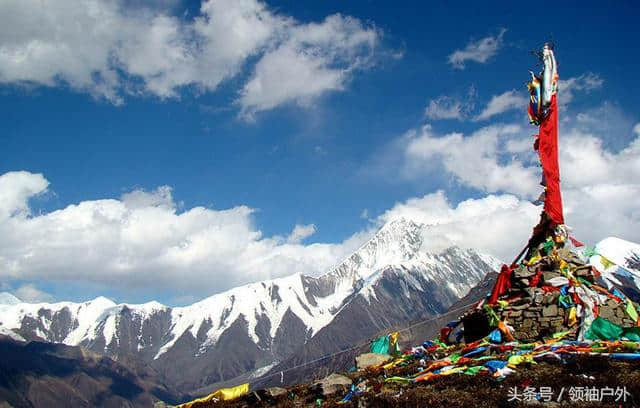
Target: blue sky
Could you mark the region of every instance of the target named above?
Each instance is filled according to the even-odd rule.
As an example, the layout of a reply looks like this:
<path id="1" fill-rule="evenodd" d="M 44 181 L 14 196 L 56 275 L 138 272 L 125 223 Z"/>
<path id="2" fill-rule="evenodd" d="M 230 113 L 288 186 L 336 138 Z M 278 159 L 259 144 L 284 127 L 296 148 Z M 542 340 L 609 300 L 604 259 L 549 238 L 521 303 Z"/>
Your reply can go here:
<path id="1" fill-rule="evenodd" d="M 611 184 L 636 187 L 633 178 L 637 156 L 630 156 L 631 173 L 615 167 L 638 134 L 633 131 L 640 118 L 637 107 L 637 5 L 627 1 L 610 8 L 601 2 L 582 2 L 580 7 L 559 5 L 543 15 L 527 7 L 515 8 L 512 2 L 472 4 L 408 2 L 350 1 L 242 3 L 271 31 L 236 56 L 234 46 L 214 41 L 216 15 L 233 19 L 239 3 L 219 2 L 209 16 L 208 29 L 197 33 L 212 45 L 200 53 L 188 31 L 207 14 L 201 3 L 170 0 L 151 10 L 138 1 L 94 1 L 114 17 L 108 34 L 86 31 L 86 40 L 59 28 L 88 17 L 80 12 L 39 8 L 37 2 L 8 1 L 0 9 L 0 131 L 0 174 L 22 171 L 41 176 L 49 183 L 35 182 L 30 193 L 15 196 L 29 205 L 9 209 L 8 222 L 36 218 L 84 202 L 120 198 L 131 191 L 154 195 L 160 186 L 170 186 L 171 211 L 180 214 L 201 206 L 213 210 L 253 208 L 246 228 L 264 238 L 286 238 L 296 225 L 316 227 L 296 244 L 301 254 L 314 250 L 316 242 L 328 251 L 314 273 L 337 261 L 404 203 L 443 190 L 450 208 L 465 200 L 482 200 L 487 194 L 514 195 L 522 206 L 538 192 L 473 178 L 469 170 L 455 167 L 466 157 L 432 150 L 411 156 L 407 137 L 429 142 L 459 131 L 462 144 L 482 136 L 474 132 L 495 124 L 520 126 L 497 132 L 498 152 L 493 163 L 509 175 L 509 163 L 533 173 L 536 164 L 524 149 L 505 148 L 536 132 L 526 123 L 525 106 L 513 107 L 527 94 L 524 85 L 530 69 L 539 69 L 531 52 L 551 36 L 555 42 L 560 75 L 572 97 L 564 111 L 566 132 L 598 141 L 592 153 L 607 162 L 603 172 L 619 178 Z M 3 288 L 17 293 L 23 287 L 41 291 L 44 299 L 80 299 L 105 292 L 122 301 L 143 301 L 156 298 L 169 303 L 205 296 L 236 284 L 305 270 L 317 255 L 290 255 L 296 267 L 249 273 L 261 267 L 258 261 L 227 280 L 221 266 L 210 267 L 217 278 L 196 289 L 187 285 L 175 293 L 165 285 L 194 265 L 167 275 L 164 285 L 132 291 L 110 280 L 93 277 L 87 272 L 47 274 L 47 267 L 31 265 L 13 250 L 21 244 L 6 238 L 0 244 L 0 263 L 6 261 Z M 145 51 L 159 49 L 159 43 L 170 48 L 180 41 L 194 63 L 184 64 Z M 125 278 L 135 282 L 154 267 L 133 265 Z M 310 63 L 311 75 L 296 82 L 297 58 Z M 629 239 L 638 239 L 612 220 L 601 227 Z M 169 39 L 151 34 L 177 27 L 182 34 Z M 638 208 L 619 209 L 634 224 L 638 219 Z M 587 179 L 570 181 L 578 192 L 591 185 Z M 59 244 L 70 248 L 77 239 L 71 231 Z M 479 119 L 494 97 L 500 97 L 485 120 Z M 30 253 L 55 255 L 55 251 L 34 246 Z M 259 36 L 260 27 L 249 24 L 246 36 Z M 264 87 L 254 93 L 249 86 L 259 79 Z M 52 26 L 35 29 L 41 16 Z M 100 250 L 98 241 L 81 248 Z M 452 61 L 457 50 L 468 57 Z M 193 280 L 205 279 L 206 266 Z M 448 117 L 435 110 L 449 107 Z M 6 184 L 21 192 L 19 182 Z M 325 30 L 314 34 L 314 23 Z M 122 50 L 128 41 L 137 46 Z M 448 149 L 465 149 L 454 143 Z"/>

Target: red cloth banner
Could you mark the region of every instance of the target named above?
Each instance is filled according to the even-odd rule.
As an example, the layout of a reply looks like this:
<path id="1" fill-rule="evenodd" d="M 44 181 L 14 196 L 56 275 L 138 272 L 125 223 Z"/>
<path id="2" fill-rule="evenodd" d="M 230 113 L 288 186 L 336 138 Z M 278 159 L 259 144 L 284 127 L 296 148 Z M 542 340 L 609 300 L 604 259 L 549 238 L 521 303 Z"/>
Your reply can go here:
<path id="1" fill-rule="evenodd" d="M 562 200 L 560 186 L 560 180 L 558 156 L 558 113 L 556 95 L 552 95 L 549 115 L 540 123 L 539 142 L 539 148 L 538 150 L 546 184 L 546 192 L 545 196 L 544 209 L 555 225 L 564 224 Z"/>
<path id="2" fill-rule="evenodd" d="M 505 293 L 511 286 L 511 276 L 515 265 L 509 266 L 503 264 L 500 272 L 496 282 L 493 288 L 488 304 L 492 305 L 496 303 L 498 299 L 498 297 Z"/>

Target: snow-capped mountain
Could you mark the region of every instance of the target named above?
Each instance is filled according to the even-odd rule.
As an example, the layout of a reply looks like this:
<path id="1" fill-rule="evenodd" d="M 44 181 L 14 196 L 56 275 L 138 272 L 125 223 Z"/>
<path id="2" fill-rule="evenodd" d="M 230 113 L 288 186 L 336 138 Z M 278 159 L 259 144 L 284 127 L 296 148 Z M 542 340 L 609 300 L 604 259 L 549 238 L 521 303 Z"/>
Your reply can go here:
<path id="1" fill-rule="evenodd" d="M 160 371 L 169 382 L 185 391 L 205 386 L 254 370 L 266 371 L 273 364 L 286 359 L 313 338 L 318 351 L 334 349 L 337 344 L 355 337 L 360 338 L 387 326 L 443 312 L 483 278 L 487 272 L 498 269 L 499 262 L 492 257 L 453 247 L 439 253 L 429 253 L 423 249 L 422 231 L 428 227 L 402 218 L 384 225 L 367 243 L 332 270 L 318 278 L 302 274 L 250 284 L 217 294 L 189 306 L 171 308 L 155 302 L 140 305 L 116 304 L 105 297 L 82 303 L 28 304 L 0 305 L 0 334 L 10 332 L 27 340 L 35 339 L 81 346 L 120 359 L 135 357 L 144 360 Z"/>
<path id="2" fill-rule="evenodd" d="M 609 237 L 599 242 L 595 247 L 595 255 L 590 258 L 590 263 L 601 267 L 603 277 L 611 284 L 618 286 L 625 294 L 637 302 L 640 301 L 640 245 L 614 237 Z M 605 261 L 604 265 L 601 258 L 602 256 L 607 260 L 613 262 L 614 265 L 610 265 Z"/>

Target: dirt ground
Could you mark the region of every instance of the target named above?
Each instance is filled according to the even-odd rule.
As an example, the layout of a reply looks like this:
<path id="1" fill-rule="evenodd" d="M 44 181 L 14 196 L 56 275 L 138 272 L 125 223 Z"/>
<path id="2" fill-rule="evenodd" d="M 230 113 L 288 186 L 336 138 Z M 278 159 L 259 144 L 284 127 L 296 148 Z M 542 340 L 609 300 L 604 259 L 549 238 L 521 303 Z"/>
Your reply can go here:
<path id="1" fill-rule="evenodd" d="M 521 406 L 574 407 L 640 407 L 640 362 L 620 362 L 601 357 L 579 356 L 563 364 L 541 362 L 534 365 L 519 365 L 515 373 L 498 382 L 487 375 L 472 376 L 460 374 L 439 378 L 430 382 L 402 384 L 385 382 L 385 377 L 410 375 L 420 370 L 416 362 L 404 367 L 399 367 L 386 371 L 379 369 L 345 374 L 354 380 L 355 385 L 366 380 L 367 390 L 345 403 L 339 403 L 348 391 L 346 387 L 333 395 L 325 396 L 312 384 L 296 386 L 287 389 L 287 393 L 274 398 L 252 393 L 240 400 L 229 402 L 218 402 L 215 407 L 471 407 L 517 407 Z"/>

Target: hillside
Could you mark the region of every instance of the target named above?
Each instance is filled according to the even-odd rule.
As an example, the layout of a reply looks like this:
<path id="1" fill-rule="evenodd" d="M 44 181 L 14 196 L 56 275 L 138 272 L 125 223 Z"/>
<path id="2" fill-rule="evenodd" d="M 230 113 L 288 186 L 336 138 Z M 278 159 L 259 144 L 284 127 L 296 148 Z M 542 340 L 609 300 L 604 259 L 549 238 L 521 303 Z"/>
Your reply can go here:
<path id="1" fill-rule="evenodd" d="M 185 397 L 159 381 L 160 375 L 149 367 L 144 365 L 123 364 L 78 347 L 38 342 L 22 343 L 0 336 L 0 406 L 18 408 L 71 406 L 76 407 L 149 407 L 158 401 L 177 402 Z"/>

